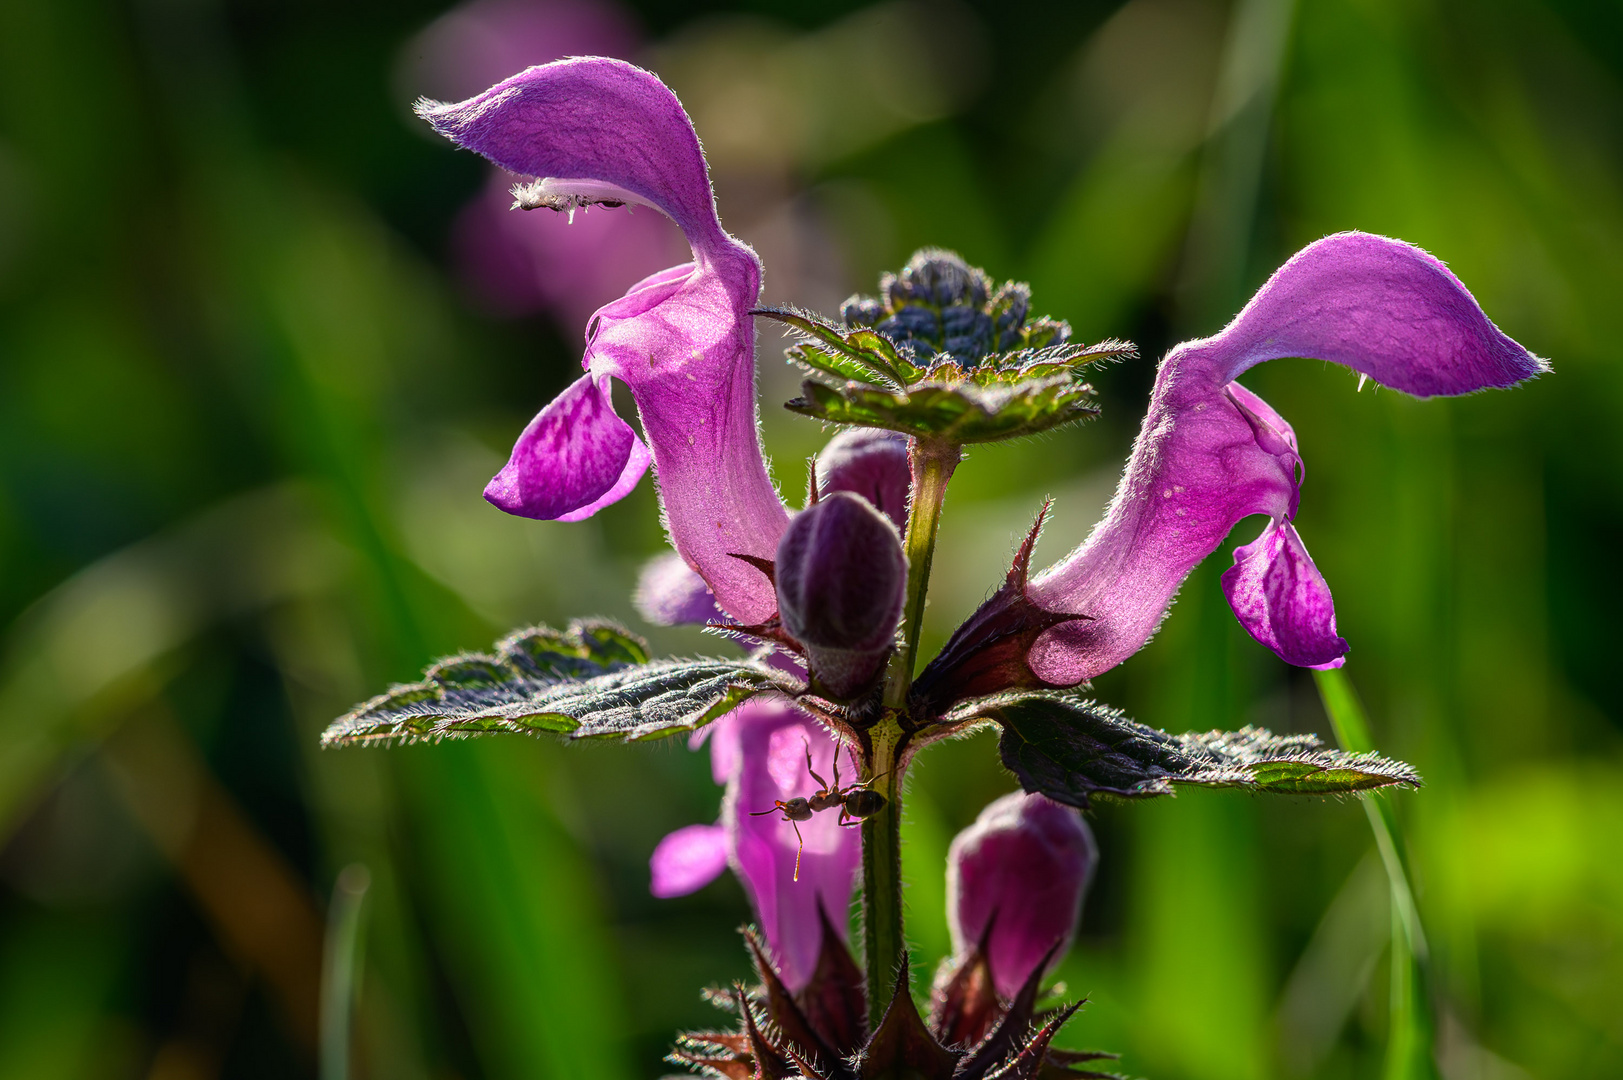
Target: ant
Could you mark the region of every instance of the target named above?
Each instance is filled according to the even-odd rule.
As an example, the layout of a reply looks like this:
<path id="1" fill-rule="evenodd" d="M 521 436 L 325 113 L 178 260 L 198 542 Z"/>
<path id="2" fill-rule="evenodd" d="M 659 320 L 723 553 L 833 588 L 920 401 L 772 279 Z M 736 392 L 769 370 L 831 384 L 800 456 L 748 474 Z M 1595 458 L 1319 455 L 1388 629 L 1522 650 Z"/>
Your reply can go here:
<path id="1" fill-rule="evenodd" d="M 860 825 L 862 820 L 876 813 L 886 805 L 885 797 L 867 786 L 885 774 L 873 777 L 867 781 L 842 787 L 839 783 L 838 747 L 833 758 L 833 785 L 828 784 L 814 769 L 809 741 L 804 739 L 806 750 L 807 772 L 821 786 L 811 796 L 775 801 L 773 808 L 758 812 L 751 812 L 750 816 L 762 816 L 782 811 L 784 821 L 791 823 L 796 833 L 798 844 L 793 880 L 797 882 L 804 842 L 798 826 L 798 822 L 810 820 L 816 812 L 839 808 L 839 826 L 846 827 Z"/>

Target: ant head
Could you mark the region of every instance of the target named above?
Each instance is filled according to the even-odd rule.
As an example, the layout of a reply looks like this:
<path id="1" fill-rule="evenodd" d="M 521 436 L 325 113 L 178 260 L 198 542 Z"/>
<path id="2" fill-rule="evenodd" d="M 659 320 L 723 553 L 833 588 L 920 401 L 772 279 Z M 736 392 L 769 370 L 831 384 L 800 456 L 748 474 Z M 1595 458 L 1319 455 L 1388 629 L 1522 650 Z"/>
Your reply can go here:
<path id="1" fill-rule="evenodd" d="M 796 821 L 809 820 L 813 814 L 813 809 L 808 799 L 798 797 L 779 804 L 788 819 Z"/>

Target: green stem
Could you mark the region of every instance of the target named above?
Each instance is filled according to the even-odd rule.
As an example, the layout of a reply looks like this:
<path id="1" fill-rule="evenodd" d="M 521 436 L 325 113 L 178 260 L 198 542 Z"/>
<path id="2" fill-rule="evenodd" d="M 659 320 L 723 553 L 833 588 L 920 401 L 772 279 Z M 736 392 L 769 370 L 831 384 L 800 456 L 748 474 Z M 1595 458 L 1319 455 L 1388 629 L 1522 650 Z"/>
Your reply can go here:
<path id="1" fill-rule="evenodd" d="M 902 766 L 909 730 L 905 710 L 916 659 L 932 559 L 947 485 L 962 454 L 959 445 L 919 439 L 911 450 L 913 493 L 904 543 L 909 569 L 901 644 L 891 659 L 883 692 L 884 709 L 880 720 L 866 732 L 870 788 L 885 798 L 884 807 L 863 822 L 863 927 L 870 1029 L 876 1029 L 890 1000 L 905 948 L 900 847 Z"/>
<path id="2" fill-rule="evenodd" d="M 883 807 L 864 821 L 861 829 L 863 880 L 862 898 L 865 966 L 867 971 L 869 1028 L 876 1031 L 891 996 L 904 948 L 900 848 L 900 758 L 904 734 L 889 716 L 870 730 L 873 774 L 869 787 L 886 799 Z"/>
<path id="3" fill-rule="evenodd" d="M 907 596 L 902 627 L 903 643 L 892 657 L 884 693 L 884 703 L 888 708 L 899 709 L 905 706 L 916 660 L 931 567 L 947 485 L 961 457 L 961 447 L 956 444 L 917 439 L 911 451 L 913 492 L 904 546 L 909 565 Z"/>
<path id="4" fill-rule="evenodd" d="M 1410 884 L 1410 876 L 1400 833 L 1391 804 L 1383 797 L 1373 794 L 1362 799 L 1389 880 L 1392 914 L 1390 1020 L 1385 1074 L 1386 1080 L 1405 1080 L 1432 1075 L 1431 1021 L 1424 989 L 1427 973 L 1428 947 Z M 1343 668 L 1314 672 L 1317 685 L 1339 747 L 1355 754 L 1374 751 L 1365 710 Z"/>

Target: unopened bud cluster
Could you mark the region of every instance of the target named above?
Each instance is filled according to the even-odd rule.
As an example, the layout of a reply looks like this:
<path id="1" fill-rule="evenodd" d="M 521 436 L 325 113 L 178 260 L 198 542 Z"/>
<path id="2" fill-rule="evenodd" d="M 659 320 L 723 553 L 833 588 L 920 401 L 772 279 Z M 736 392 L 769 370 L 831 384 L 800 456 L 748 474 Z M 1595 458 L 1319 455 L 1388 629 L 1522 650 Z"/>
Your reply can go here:
<path id="1" fill-rule="evenodd" d="M 965 369 L 982 365 L 990 357 L 1014 350 L 1064 344 L 1071 334 L 1068 324 L 1045 318 L 1029 321 L 1030 289 L 1025 283 L 1010 281 L 995 289 L 986 273 L 949 250 L 926 248 L 916 253 L 900 273 L 881 276 L 879 297 L 853 296 L 844 303 L 841 314 L 846 327 L 870 327 L 900 345 L 910 346 L 916 360 L 928 360 L 944 353 Z"/>

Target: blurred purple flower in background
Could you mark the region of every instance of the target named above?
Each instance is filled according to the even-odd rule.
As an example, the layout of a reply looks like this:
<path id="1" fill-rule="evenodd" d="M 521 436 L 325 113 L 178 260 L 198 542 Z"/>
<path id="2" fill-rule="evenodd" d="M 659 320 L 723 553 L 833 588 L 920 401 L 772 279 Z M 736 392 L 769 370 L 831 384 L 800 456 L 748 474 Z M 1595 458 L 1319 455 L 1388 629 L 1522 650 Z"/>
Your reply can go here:
<path id="1" fill-rule="evenodd" d="M 990 927 L 985 953 L 999 994 L 1011 999 L 1052 949 L 1051 962 L 1057 962 L 1071 944 L 1099 855 L 1092 834 L 1078 811 L 1040 796 L 1014 792 L 986 806 L 971 826 L 957 835 L 949 848 L 947 872 L 948 922 L 955 956 L 962 957 L 980 945 Z"/>

